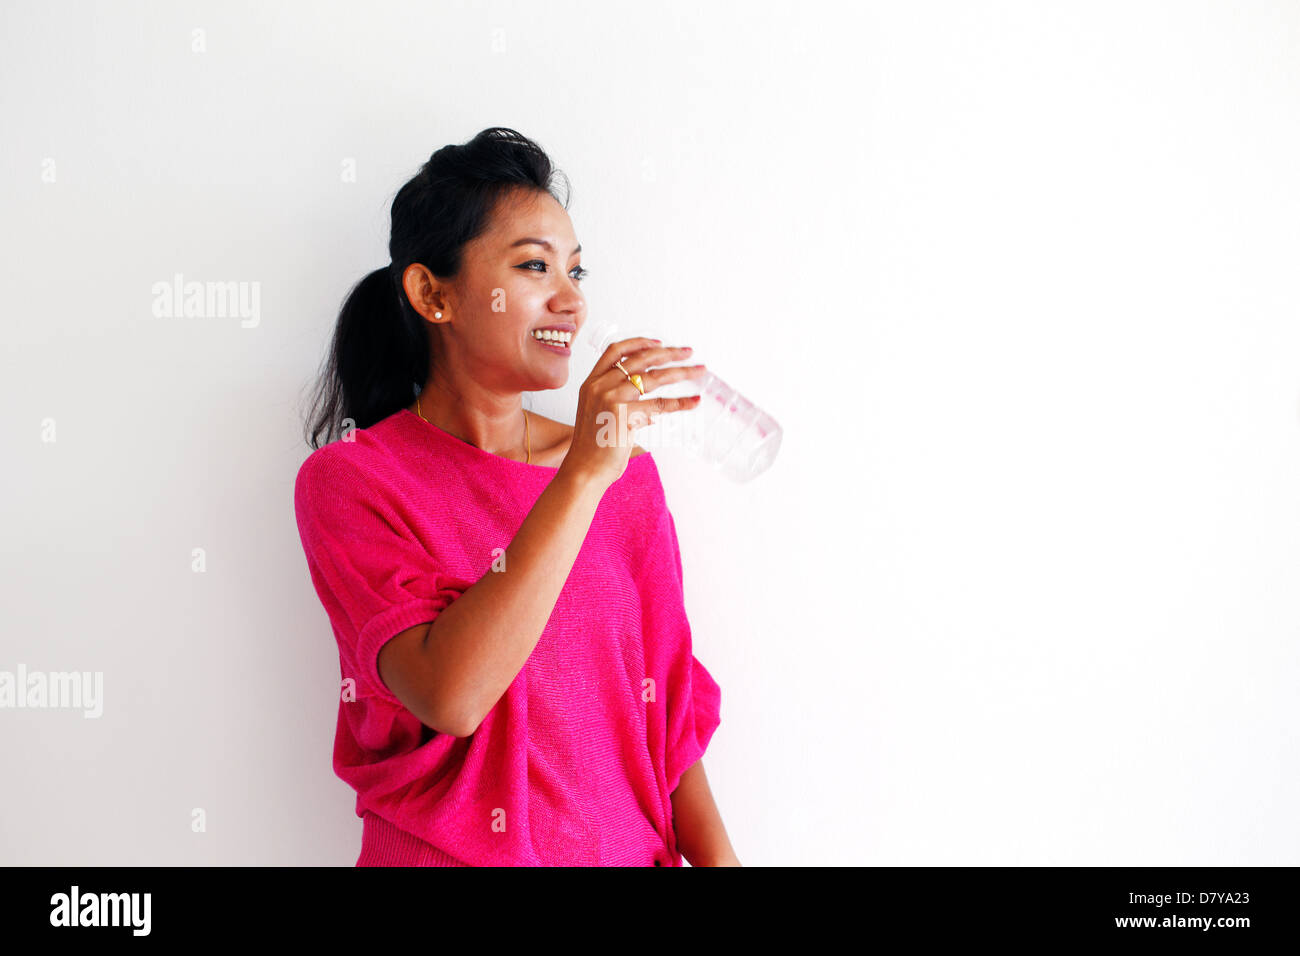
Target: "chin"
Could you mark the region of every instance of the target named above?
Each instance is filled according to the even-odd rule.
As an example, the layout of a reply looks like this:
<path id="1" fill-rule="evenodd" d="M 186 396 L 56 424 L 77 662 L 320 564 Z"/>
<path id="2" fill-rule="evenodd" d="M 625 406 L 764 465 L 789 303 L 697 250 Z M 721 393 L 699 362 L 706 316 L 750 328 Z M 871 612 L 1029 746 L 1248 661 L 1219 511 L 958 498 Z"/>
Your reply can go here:
<path id="1" fill-rule="evenodd" d="M 561 388 L 565 386 L 570 376 L 567 369 L 562 374 L 549 376 L 537 382 L 531 391 L 549 390 Z"/>

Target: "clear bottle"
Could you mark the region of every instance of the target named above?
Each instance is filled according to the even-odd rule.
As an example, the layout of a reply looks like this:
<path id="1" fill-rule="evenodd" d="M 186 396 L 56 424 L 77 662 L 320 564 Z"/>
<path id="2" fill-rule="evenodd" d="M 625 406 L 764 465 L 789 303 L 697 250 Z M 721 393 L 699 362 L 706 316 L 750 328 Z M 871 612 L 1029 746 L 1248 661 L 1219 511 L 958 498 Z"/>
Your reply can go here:
<path id="1" fill-rule="evenodd" d="M 703 378 L 694 378 L 663 385 L 646 393 L 646 397 L 682 397 L 700 393 L 702 402 L 695 408 L 666 414 L 637 434 L 659 428 L 662 432 L 663 444 L 685 446 L 736 483 L 746 482 L 767 469 L 775 458 L 782 440 L 782 429 L 774 419 L 708 370 Z M 634 336 L 620 334 L 617 323 L 596 322 L 584 331 L 588 343 L 597 354 L 602 353 L 613 341 Z M 700 363 L 692 356 L 688 361 L 667 363 L 656 368 Z"/>

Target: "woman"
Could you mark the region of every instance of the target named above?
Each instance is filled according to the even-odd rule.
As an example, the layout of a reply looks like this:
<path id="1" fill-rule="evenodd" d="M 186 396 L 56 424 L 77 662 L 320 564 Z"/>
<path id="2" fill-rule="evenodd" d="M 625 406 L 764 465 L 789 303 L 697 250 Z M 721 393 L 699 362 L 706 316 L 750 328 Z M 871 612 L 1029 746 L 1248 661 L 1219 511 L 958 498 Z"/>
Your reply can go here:
<path id="1" fill-rule="evenodd" d="M 587 321 L 578 244 L 567 212 L 552 191 L 554 168 L 539 146 L 511 129 L 492 128 L 463 145 L 440 148 L 392 202 L 391 260 L 354 287 L 339 318 L 307 443 L 315 448 L 297 473 L 294 507 L 310 573 L 337 637 L 343 683 L 334 753 L 334 771 L 356 790 L 364 837 L 357 865 L 679 865 L 738 865 L 699 761 L 720 719 L 720 689 L 694 655 L 683 603 L 681 554 L 655 463 L 631 436 L 656 416 L 695 407 L 699 397 L 640 399 L 657 386 L 704 374 L 702 366 L 651 369 L 690 352 L 643 337 L 612 343 L 581 386 L 574 427 L 523 410 L 522 392 L 563 387 L 569 375 L 569 340 Z"/>

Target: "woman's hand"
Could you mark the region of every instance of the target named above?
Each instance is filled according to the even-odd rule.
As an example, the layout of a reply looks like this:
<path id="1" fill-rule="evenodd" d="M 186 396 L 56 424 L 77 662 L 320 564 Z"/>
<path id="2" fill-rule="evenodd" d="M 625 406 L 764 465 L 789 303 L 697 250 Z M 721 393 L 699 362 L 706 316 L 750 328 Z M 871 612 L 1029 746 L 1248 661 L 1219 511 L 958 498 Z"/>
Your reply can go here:
<path id="1" fill-rule="evenodd" d="M 698 406 L 700 395 L 643 399 L 633 383 L 615 364 L 622 357 L 622 364 L 629 374 L 640 374 L 646 394 L 665 384 L 705 375 L 705 365 L 675 367 L 646 371 L 657 362 L 676 361 L 686 358 L 691 349 L 663 347 L 651 338 L 637 337 L 612 343 L 600 357 L 579 391 L 573 438 L 560 469 L 581 474 L 608 487 L 624 473 L 634 444 L 633 431 L 653 423 L 657 415 L 692 409 Z"/>

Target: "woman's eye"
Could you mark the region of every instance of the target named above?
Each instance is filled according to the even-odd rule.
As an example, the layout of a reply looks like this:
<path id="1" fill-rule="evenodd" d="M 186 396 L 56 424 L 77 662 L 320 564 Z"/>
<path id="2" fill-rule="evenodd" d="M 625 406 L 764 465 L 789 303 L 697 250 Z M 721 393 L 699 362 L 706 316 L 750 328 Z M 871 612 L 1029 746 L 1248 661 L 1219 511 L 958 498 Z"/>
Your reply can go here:
<path id="1" fill-rule="evenodd" d="M 570 273 L 576 272 L 579 274 L 572 276 L 575 280 L 580 281 L 588 276 L 589 271 L 580 266 L 576 266 Z M 529 268 L 536 265 L 541 267 L 540 271 L 546 272 L 546 262 L 542 260 L 531 260 L 522 265 L 523 268 Z M 539 271 L 533 269 L 529 271 Z"/>

